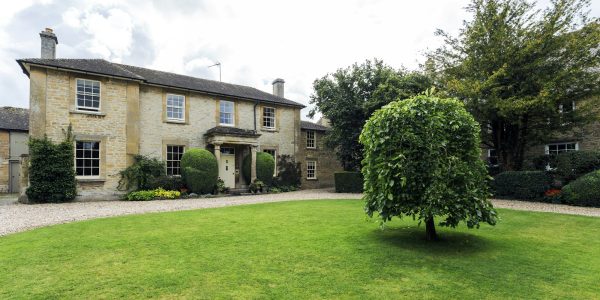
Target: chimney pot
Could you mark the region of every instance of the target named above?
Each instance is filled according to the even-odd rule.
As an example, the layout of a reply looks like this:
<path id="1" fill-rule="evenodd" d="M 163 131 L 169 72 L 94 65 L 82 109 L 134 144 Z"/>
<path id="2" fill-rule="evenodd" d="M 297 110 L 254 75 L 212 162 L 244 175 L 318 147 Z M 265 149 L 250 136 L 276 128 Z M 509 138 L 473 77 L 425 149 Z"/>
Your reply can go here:
<path id="1" fill-rule="evenodd" d="M 279 78 L 277 79 L 275 79 L 272 84 L 273 84 L 273 94 L 276 96 L 284 98 L 284 85 L 285 81 L 283 79 Z"/>
<path id="2" fill-rule="evenodd" d="M 46 28 L 44 31 L 40 32 L 41 44 L 41 59 L 56 59 L 56 44 L 59 44 L 56 36 L 51 28 Z"/>

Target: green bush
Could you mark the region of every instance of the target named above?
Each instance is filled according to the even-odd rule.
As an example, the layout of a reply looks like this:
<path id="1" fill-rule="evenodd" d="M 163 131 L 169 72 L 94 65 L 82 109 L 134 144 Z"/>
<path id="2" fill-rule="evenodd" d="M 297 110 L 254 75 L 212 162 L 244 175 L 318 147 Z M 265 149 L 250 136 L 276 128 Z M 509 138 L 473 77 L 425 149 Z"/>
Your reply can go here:
<path id="1" fill-rule="evenodd" d="M 568 152 L 560 153 L 556 158 L 556 174 L 562 178 L 565 182 L 569 182 L 583 175 L 591 172 L 600 169 L 600 152 L 592 151 L 574 151 L 572 152 Z"/>
<path id="2" fill-rule="evenodd" d="M 463 103 L 454 99 L 442 99 L 426 95 L 422 95 L 409 99 L 396 101 L 386 105 L 374 113 L 365 125 L 359 140 L 364 146 L 364 155 L 362 173 L 364 177 L 365 209 L 369 216 L 378 215 L 382 222 L 390 221 L 394 216 L 409 216 L 425 222 L 428 239 L 435 239 L 435 227 L 434 216 L 444 220 L 439 225 L 454 227 L 462 220 L 470 228 L 479 226 L 481 222 L 496 224 L 496 213 L 488 199 L 487 172 L 485 164 L 481 158 L 480 126 L 466 110 Z"/>
<path id="3" fill-rule="evenodd" d="M 293 188 L 298 188 L 301 184 L 301 167 L 300 163 L 295 161 L 293 157 L 289 155 L 278 155 L 278 171 L 277 176 L 274 181 L 272 185 L 279 187 L 283 191 L 287 191 Z"/>
<path id="4" fill-rule="evenodd" d="M 148 184 L 149 189 L 155 189 L 162 188 L 166 190 L 180 190 L 186 188 L 185 184 L 182 178 L 177 176 L 169 176 L 163 175 L 165 176 L 156 177 L 150 180 Z"/>
<path id="5" fill-rule="evenodd" d="M 363 178 L 362 173 L 358 172 L 334 172 L 335 186 L 335 191 L 338 193 L 359 193 L 363 191 Z"/>
<path id="6" fill-rule="evenodd" d="M 589 206 L 600 207 L 600 170 L 597 170 L 584 175 L 573 181 L 567 185 L 562 189 L 562 200 L 568 204 L 580 206 Z"/>
<path id="7" fill-rule="evenodd" d="M 167 190 L 160 188 L 152 190 L 146 190 L 136 191 L 128 193 L 124 200 L 133 201 L 148 201 L 158 199 L 178 199 L 182 194 L 178 191 L 171 190 Z"/>
<path id="8" fill-rule="evenodd" d="M 273 156 L 268 153 L 264 152 L 256 152 L 256 173 L 257 179 L 268 185 L 271 185 L 273 178 L 275 163 Z M 246 182 L 251 182 L 251 155 L 247 155 L 243 160 L 242 165 L 242 172 Z"/>
<path id="9" fill-rule="evenodd" d="M 134 155 L 134 163 L 119 173 L 121 177 L 119 181 L 118 190 L 149 190 L 155 188 L 153 183 L 159 178 L 166 176 L 165 163 L 159 159 L 141 155 Z"/>
<path id="10" fill-rule="evenodd" d="M 71 124 L 65 134 L 65 139 L 56 145 L 45 136 L 41 139 L 31 138 L 29 142 L 30 163 L 29 172 L 29 177 L 30 185 L 26 191 L 28 198 L 31 202 L 63 202 L 72 201 L 76 196 L 76 185 L 74 165 L 74 143 L 71 132 Z"/>
<path id="11" fill-rule="evenodd" d="M 203 194 L 212 193 L 217 183 L 218 175 L 218 164 L 214 155 L 207 150 L 203 149 L 193 148 L 185 152 L 181 159 L 182 177 L 188 189 L 194 193 Z"/>
<path id="12" fill-rule="evenodd" d="M 507 171 L 496 175 L 492 182 L 492 186 L 496 196 L 508 197 L 525 200 L 540 200 L 543 196 L 545 191 L 551 188 L 552 178 L 547 172 L 541 171 Z"/>

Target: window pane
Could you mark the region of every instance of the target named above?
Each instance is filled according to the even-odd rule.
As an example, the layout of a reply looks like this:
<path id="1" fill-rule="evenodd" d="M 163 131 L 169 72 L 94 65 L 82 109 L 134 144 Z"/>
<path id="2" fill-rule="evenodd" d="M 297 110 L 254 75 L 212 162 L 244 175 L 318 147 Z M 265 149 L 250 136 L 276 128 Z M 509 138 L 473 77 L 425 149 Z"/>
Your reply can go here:
<path id="1" fill-rule="evenodd" d="M 100 148 L 99 146 L 100 142 L 94 141 L 91 142 L 87 141 L 77 141 L 76 143 L 75 160 L 76 172 L 77 176 L 99 176 L 100 172 Z"/>

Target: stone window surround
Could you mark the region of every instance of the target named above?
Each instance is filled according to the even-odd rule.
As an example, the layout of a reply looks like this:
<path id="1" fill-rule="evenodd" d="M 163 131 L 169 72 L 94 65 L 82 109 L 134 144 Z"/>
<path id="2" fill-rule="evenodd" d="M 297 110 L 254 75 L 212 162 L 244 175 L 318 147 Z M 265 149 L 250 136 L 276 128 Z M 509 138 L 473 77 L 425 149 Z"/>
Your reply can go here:
<path id="1" fill-rule="evenodd" d="M 228 100 L 219 100 L 217 103 L 218 112 L 217 117 L 219 126 L 230 126 L 235 127 L 238 122 L 237 123 L 237 117 L 236 119 L 238 109 L 236 101 Z M 231 115 L 231 122 L 233 123 L 222 123 L 221 120 L 221 103 L 223 103 L 224 102 L 233 104 L 231 106 L 232 110 Z"/>
<path id="2" fill-rule="evenodd" d="M 187 122 L 186 121 L 186 113 L 187 99 L 186 95 L 173 93 L 169 92 L 166 92 L 166 96 L 165 96 L 167 100 L 165 102 L 165 110 L 166 118 L 168 122 L 183 123 Z M 173 118 L 168 116 L 168 107 L 169 107 L 168 103 L 168 99 L 170 95 L 173 96 L 178 96 L 183 97 L 183 101 L 181 109 L 182 109 L 182 118 Z M 174 107 L 176 106 L 170 105 Z"/>
<path id="3" fill-rule="evenodd" d="M 317 147 L 317 136 L 316 131 L 312 130 L 306 130 L 306 148 L 309 149 L 316 149 Z M 309 133 L 312 133 L 312 139 L 309 137 Z M 308 142 L 312 140 L 312 145 L 311 147 L 310 145 L 311 143 Z"/>
<path id="4" fill-rule="evenodd" d="M 102 86 L 106 84 L 106 78 L 97 76 L 93 76 L 82 74 L 69 74 L 69 88 L 70 106 L 69 113 L 74 114 L 81 114 L 94 115 L 102 117 L 107 115 L 103 112 L 109 110 L 106 104 L 107 103 L 103 103 L 102 99 L 106 99 L 106 92 L 104 87 Z M 100 83 L 100 102 L 99 107 L 97 111 L 86 110 L 82 110 L 78 109 L 77 96 L 77 79 L 97 81 Z"/>
<path id="5" fill-rule="evenodd" d="M 107 137 L 102 135 L 74 134 L 74 139 L 73 143 L 74 149 L 77 141 L 98 141 L 100 144 L 100 151 L 99 158 L 100 156 L 99 171 L 99 176 L 76 176 L 76 180 L 79 182 L 92 182 L 97 181 L 101 182 L 106 180 L 106 151 Z M 76 167 L 76 155 L 74 155 L 74 163 Z"/>
<path id="6" fill-rule="evenodd" d="M 162 119 L 163 123 L 178 124 L 182 124 L 184 125 L 189 124 L 190 101 L 191 97 L 189 92 L 187 93 L 178 90 L 163 88 L 162 91 Z M 183 119 L 171 119 L 167 117 L 167 99 L 168 95 L 176 95 L 184 97 L 183 114 Z"/>
<path id="7" fill-rule="evenodd" d="M 175 138 L 172 139 L 164 139 L 162 140 L 161 159 L 164 161 L 168 160 L 167 159 L 167 146 L 183 146 L 184 148 L 184 154 L 189 148 L 190 150 L 189 142 L 187 139 Z"/>
<path id="8" fill-rule="evenodd" d="M 77 111 L 84 112 L 100 112 L 102 109 L 102 83 L 100 80 L 87 78 L 76 77 L 75 80 L 75 107 Z M 78 81 L 81 81 L 80 80 L 84 81 L 88 81 L 97 82 L 99 91 L 98 92 L 98 107 L 97 109 L 93 107 L 85 107 L 79 106 L 78 99 Z"/>
<path id="9" fill-rule="evenodd" d="M 261 112 L 262 110 L 261 117 L 261 122 L 262 128 L 268 131 L 272 131 L 276 130 L 277 118 L 277 110 L 275 107 L 271 106 L 263 106 Z M 265 116 L 267 108 L 272 110 L 272 116 Z M 266 122 L 269 118 L 271 120 L 272 126 L 265 126 L 265 120 Z"/>
<path id="10" fill-rule="evenodd" d="M 318 179 L 317 172 L 317 160 L 315 159 L 307 159 L 306 162 L 306 180 L 316 180 Z M 309 166 L 311 166 L 312 164 L 313 170 L 313 175 L 311 178 L 309 175 Z"/>

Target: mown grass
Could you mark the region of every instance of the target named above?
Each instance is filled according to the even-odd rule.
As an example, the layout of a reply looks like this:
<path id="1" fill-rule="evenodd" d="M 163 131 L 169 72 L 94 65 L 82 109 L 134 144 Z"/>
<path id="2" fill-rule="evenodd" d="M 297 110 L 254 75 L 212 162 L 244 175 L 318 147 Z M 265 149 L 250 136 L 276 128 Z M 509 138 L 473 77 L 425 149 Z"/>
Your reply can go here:
<path id="1" fill-rule="evenodd" d="M 588 299 L 600 297 L 600 218 L 500 210 L 501 220 L 496 227 L 484 226 L 480 230 L 456 229 L 437 229 L 443 240 L 433 243 L 424 241 L 424 229 L 411 220 L 394 221 L 383 231 L 375 222 L 366 222 L 361 201 L 351 200 L 276 203 L 169 213 L 151 214 L 93 220 L 43 228 L 0 238 L 0 298 L 177 298 L 498 298 L 577 298 Z"/>

